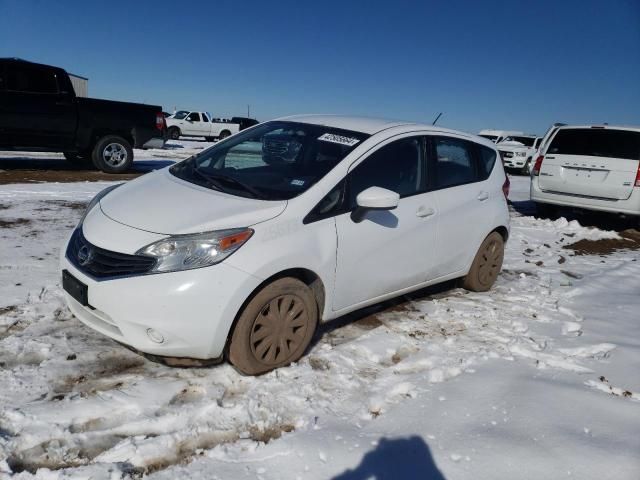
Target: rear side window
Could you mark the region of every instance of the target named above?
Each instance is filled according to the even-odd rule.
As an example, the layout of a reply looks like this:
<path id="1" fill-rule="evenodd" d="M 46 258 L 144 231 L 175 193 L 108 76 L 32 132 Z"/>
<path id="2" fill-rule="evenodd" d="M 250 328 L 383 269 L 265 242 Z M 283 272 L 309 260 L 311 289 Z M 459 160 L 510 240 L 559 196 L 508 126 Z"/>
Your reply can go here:
<path id="1" fill-rule="evenodd" d="M 495 150 L 480 145 L 478 146 L 479 154 L 479 169 L 478 175 L 480 181 L 485 180 L 489 177 L 492 171 L 496 161 L 496 154 Z"/>
<path id="2" fill-rule="evenodd" d="M 555 154 L 576 155 L 621 158 L 635 160 L 640 160 L 640 132 L 605 129 L 590 129 L 560 129 L 551 142 L 547 151 L 548 154 Z"/>
<path id="3" fill-rule="evenodd" d="M 50 69 L 35 66 L 34 65 L 9 65 L 7 72 L 7 77 L 6 81 L 8 90 L 29 93 L 40 93 L 53 94 L 58 93 L 58 83 L 54 71 Z"/>
<path id="4" fill-rule="evenodd" d="M 436 155 L 436 188 L 444 188 L 469 183 L 476 181 L 476 173 L 475 169 L 473 151 L 470 143 L 459 139 L 438 137 L 434 139 Z"/>

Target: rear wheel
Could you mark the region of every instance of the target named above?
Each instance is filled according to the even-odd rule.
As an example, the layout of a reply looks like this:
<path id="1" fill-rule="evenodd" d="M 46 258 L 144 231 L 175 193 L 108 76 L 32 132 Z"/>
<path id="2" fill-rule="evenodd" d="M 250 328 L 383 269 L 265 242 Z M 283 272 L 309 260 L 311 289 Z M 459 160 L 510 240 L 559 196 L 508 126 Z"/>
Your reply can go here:
<path id="1" fill-rule="evenodd" d="M 253 297 L 242 311 L 231 336 L 228 354 L 229 360 L 234 367 L 245 375 L 258 375 L 286 365 L 297 360 L 303 355 L 309 344 L 316 329 L 318 318 L 318 308 L 312 291 L 305 283 L 293 278 L 281 278 L 266 286 Z"/>
<path id="2" fill-rule="evenodd" d="M 220 133 L 219 138 L 220 140 L 224 139 L 231 135 L 231 132 L 227 130 L 224 130 Z"/>
<path id="3" fill-rule="evenodd" d="M 133 163 L 133 151 L 128 141 L 121 137 L 113 135 L 108 135 L 98 140 L 92 152 L 92 160 L 95 167 L 100 170 L 106 173 L 123 173 L 130 169 Z"/>
<path id="4" fill-rule="evenodd" d="M 488 291 L 493 285 L 501 269 L 504 256 L 504 239 L 498 232 L 492 232 L 482 243 L 473 261 L 472 265 L 468 274 L 463 278 L 462 285 L 465 289 L 472 291 L 481 292 Z"/>
<path id="5" fill-rule="evenodd" d="M 180 129 L 177 127 L 170 127 L 168 130 L 168 137 L 174 140 L 178 140 L 180 137 L 180 133 L 181 135 Z"/>

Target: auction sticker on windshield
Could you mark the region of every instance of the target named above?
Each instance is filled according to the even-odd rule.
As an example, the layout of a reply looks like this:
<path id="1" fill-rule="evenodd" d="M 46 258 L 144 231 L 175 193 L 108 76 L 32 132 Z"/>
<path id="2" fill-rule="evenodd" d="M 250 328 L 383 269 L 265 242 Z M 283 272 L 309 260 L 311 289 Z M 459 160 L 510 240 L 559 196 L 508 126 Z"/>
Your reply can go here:
<path id="1" fill-rule="evenodd" d="M 335 143 L 348 146 L 352 146 L 358 143 L 360 141 L 357 139 L 329 133 L 326 133 L 322 135 L 317 139 L 320 140 Z"/>

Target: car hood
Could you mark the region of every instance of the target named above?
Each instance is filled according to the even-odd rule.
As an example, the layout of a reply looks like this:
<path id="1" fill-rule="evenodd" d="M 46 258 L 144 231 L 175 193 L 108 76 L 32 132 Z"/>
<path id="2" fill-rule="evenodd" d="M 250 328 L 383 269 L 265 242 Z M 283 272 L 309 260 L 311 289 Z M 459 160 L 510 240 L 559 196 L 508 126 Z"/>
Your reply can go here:
<path id="1" fill-rule="evenodd" d="M 107 216 L 118 223 L 149 232 L 168 235 L 197 233 L 230 228 L 247 227 L 274 218 L 283 212 L 287 205 L 287 201 L 266 201 L 241 197 L 201 187 L 174 177 L 166 168 L 159 171 L 147 174 L 121 186 L 111 192 L 100 201 L 101 210 Z"/>

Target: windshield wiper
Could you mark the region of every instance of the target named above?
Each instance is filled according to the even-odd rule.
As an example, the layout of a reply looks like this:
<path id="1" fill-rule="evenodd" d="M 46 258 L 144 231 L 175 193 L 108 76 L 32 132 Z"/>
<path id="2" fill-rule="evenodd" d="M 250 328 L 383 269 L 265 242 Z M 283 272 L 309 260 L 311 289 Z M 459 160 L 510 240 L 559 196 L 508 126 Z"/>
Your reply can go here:
<path id="1" fill-rule="evenodd" d="M 235 178 L 229 176 L 217 174 L 205 174 L 210 180 L 220 182 L 225 182 L 241 188 L 243 190 L 251 194 L 255 198 L 260 199 L 264 199 L 263 194 L 253 187 Z"/>
<path id="2" fill-rule="evenodd" d="M 221 185 L 221 183 L 231 184 L 249 193 L 253 198 L 264 199 L 263 194 L 253 187 L 232 177 L 218 174 L 212 174 L 203 172 L 196 167 L 194 163 L 190 164 L 192 173 L 196 175 L 206 182 L 208 186 L 220 191 L 226 191 Z"/>

